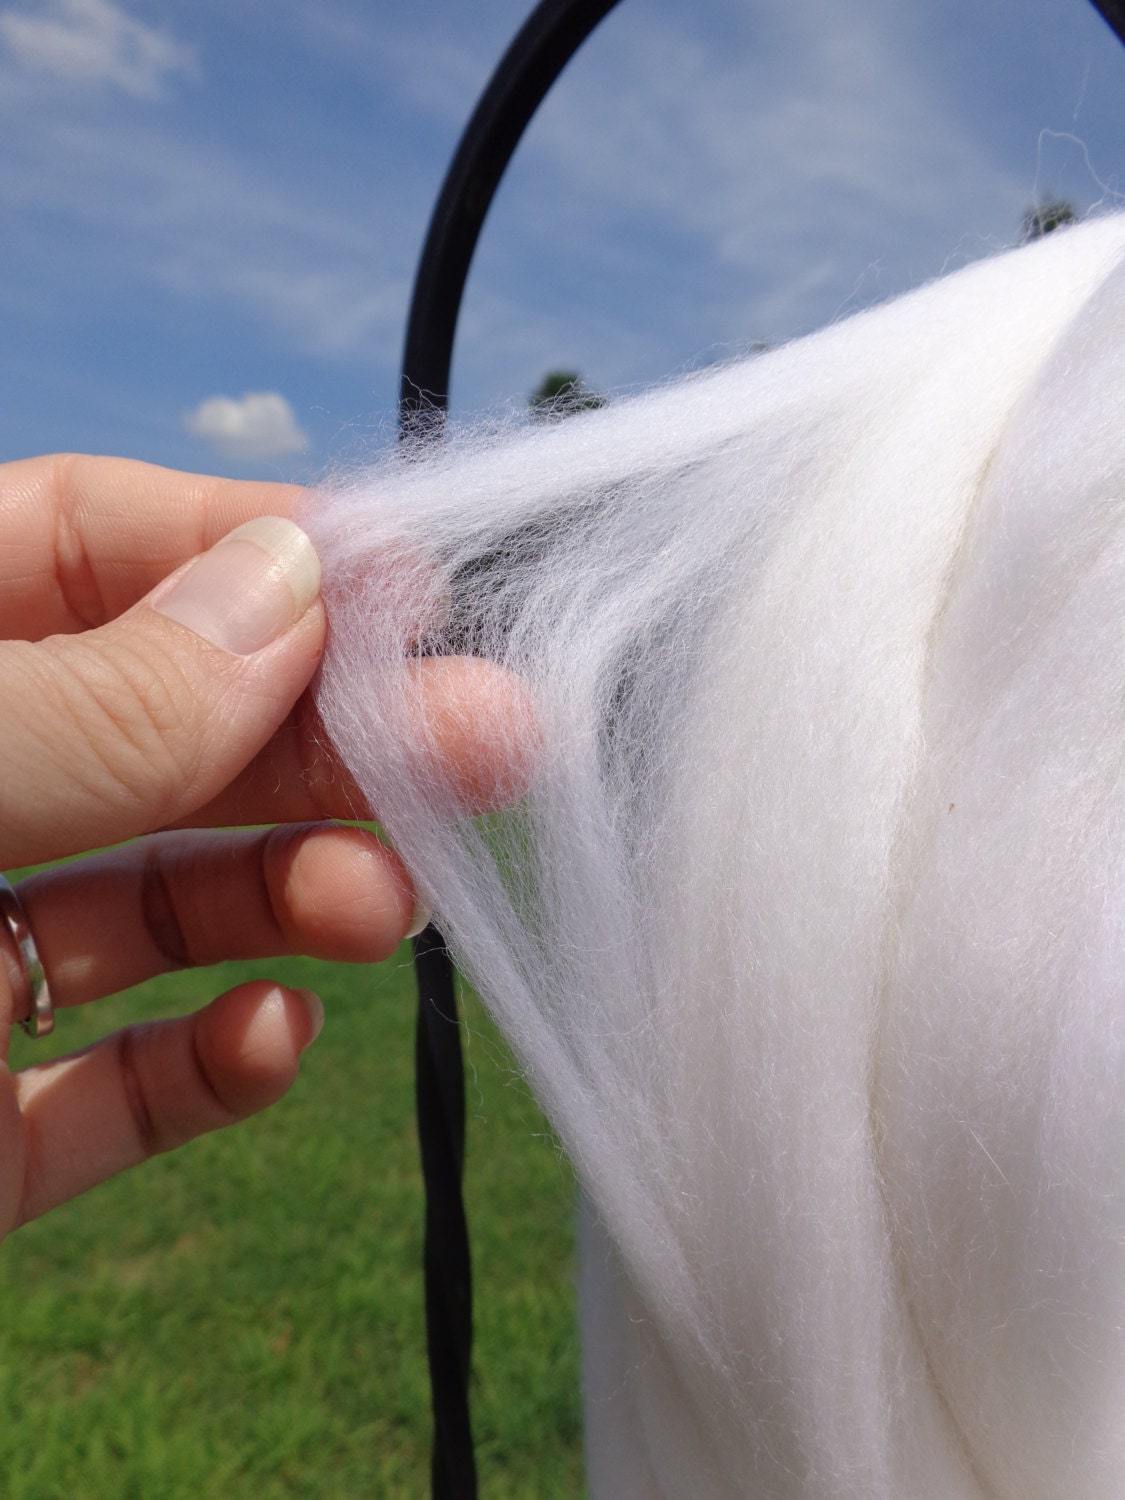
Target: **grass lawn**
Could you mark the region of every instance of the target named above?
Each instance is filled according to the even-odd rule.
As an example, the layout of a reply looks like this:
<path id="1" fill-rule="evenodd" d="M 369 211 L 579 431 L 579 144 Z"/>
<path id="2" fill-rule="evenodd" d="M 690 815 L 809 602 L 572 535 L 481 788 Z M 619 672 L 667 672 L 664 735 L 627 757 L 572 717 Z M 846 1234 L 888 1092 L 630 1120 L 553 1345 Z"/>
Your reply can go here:
<path id="1" fill-rule="evenodd" d="M 131 1018 L 182 1011 L 247 977 L 265 974 L 318 989 L 328 1020 L 289 1098 L 263 1116 L 156 1160 L 16 1233 L 0 1250 L 0 1491 L 7 1500 L 251 1500 L 423 1497 L 428 1493 L 429 1423 L 420 1276 L 422 1208 L 413 1117 L 413 984 L 407 948 L 379 971 L 295 960 L 171 975 L 97 1006 L 63 1012 L 50 1044 L 14 1040 L 12 1066 L 80 1046 Z M 473 1243 L 476 1304 L 474 1411 L 483 1500 L 549 1500 L 582 1495 L 577 1340 L 574 1317 L 571 1178 L 530 1097 L 478 1003 L 468 1001 L 469 1135 L 467 1194 Z"/>

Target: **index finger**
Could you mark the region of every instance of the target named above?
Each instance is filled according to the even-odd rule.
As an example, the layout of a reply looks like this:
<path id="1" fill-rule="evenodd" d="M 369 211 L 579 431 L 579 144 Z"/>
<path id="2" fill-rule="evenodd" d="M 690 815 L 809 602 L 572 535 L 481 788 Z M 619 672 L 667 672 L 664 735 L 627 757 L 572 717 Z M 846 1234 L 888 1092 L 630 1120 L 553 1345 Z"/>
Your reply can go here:
<path id="1" fill-rule="evenodd" d="M 130 460 L 76 455 L 58 455 L 0 464 L 0 638 L 29 640 L 96 627 L 129 608 L 184 562 L 204 551 L 233 528 L 259 515 L 290 515 L 303 492 L 299 486 L 225 479 L 184 473 Z"/>

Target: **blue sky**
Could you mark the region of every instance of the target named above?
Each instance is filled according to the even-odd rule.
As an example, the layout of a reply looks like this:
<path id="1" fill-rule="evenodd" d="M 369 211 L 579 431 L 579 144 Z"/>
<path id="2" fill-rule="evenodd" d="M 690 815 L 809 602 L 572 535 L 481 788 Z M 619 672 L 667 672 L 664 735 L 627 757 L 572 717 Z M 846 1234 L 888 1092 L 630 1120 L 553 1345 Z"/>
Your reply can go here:
<path id="1" fill-rule="evenodd" d="M 410 279 L 432 203 L 461 126 L 501 50 L 530 7 L 526 0 L 120 0 L 0 0 L 0 459 L 60 449 L 112 452 L 214 472 L 311 479 L 389 439 Z M 600 389 L 621 389 L 803 332 L 1014 240 L 1022 212 L 1038 192 L 1112 206 L 1125 186 L 1125 51 L 1083 0 L 626 0 L 579 54 L 532 126 L 488 220 L 464 307 L 451 395 L 461 414 L 525 395 L 548 367 L 577 367 Z"/>

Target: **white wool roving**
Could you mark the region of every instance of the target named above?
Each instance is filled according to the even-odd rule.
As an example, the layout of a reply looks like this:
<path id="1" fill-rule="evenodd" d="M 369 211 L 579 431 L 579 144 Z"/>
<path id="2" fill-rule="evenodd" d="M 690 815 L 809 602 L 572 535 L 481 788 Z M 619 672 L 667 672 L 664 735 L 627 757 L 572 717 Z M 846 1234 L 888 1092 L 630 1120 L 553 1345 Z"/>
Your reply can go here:
<path id="1" fill-rule="evenodd" d="M 1122 1087 L 1125 969 L 1125 218 L 1113 216 L 1004 254 L 773 353 L 557 424 L 397 458 L 320 498 L 308 520 L 325 563 L 332 638 L 318 695 L 326 729 L 420 883 L 458 960 L 493 1010 L 575 1165 L 583 1188 L 581 1289 L 589 1483 L 595 1500 L 1120 1500 L 1125 1493 L 1125 1092 Z M 437 776 L 415 657 L 438 650 L 486 656 L 521 679 L 539 725 L 510 731 L 537 746 L 528 795 L 510 812 L 473 820 Z"/>

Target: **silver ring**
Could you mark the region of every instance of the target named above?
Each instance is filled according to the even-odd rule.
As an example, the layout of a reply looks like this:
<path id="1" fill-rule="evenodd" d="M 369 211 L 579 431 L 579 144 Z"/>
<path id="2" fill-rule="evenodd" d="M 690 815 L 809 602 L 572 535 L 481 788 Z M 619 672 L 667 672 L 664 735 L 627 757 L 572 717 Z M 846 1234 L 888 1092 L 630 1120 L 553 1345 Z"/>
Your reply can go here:
<path id="1" fill-rule="evenodd" d="M 14 1014 L 24 1009 L 27 1013 L 19 1023 L 27 1034 L 34 1038 L 45 1037 L 54 1029 L 53 1005 L 45 972 L 25 911 L 16 891 L 6 878 L 0 873 L 0 922 L 10 936 L 17 960 L 22 992 L 14 997 Z"/>

